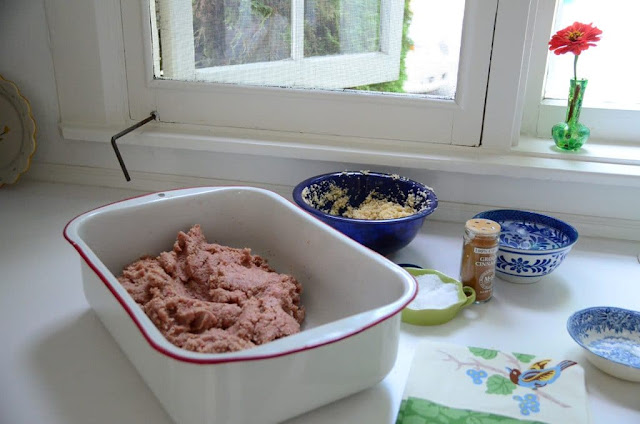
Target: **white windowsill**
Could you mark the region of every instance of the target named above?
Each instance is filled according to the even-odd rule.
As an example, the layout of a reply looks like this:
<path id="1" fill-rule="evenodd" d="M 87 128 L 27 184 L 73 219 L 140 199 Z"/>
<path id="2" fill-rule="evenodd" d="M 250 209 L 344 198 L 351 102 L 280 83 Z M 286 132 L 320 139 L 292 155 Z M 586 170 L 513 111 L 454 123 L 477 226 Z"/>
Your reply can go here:
<path id="1" fill-rule="evenodd" d="M 518 146 L 512 148 L 512 151 L 522 154 L 540 157 L 555 158 L 585 162 L 593 162 L 640 166 L 640 145 L 606 143 L 595 140 L 589 140 L 578 152 L 568 152 L 562 151 L 556 147 L 551 139 L 547 140 L 531 137 L 521 136 Z"/>
<path id="2" fill-rule="evenodd" d="M 285 158 L 400 167 L 496 176 L 640 187 L 640 146 L 589 143 L 579 152 L 559 152 L 550 140 L 522 138 L 518 146 L 506 151 L 479 148 L 374 139 L 347 138 L 328 135 L 315 135 L 255 130 L 243 130 L 231 128 L 216 128 L 158 123 L 151 123 L 119 139 L 118 143 L 126 163 L 126 146 L 130 145 L 252 155 Z M 99 127 L 70 124 L 62 124 L 61 128 L 64 139 L 98 142 L 110 142 L 111 136 L 121 131 L 122 127 Z"/>

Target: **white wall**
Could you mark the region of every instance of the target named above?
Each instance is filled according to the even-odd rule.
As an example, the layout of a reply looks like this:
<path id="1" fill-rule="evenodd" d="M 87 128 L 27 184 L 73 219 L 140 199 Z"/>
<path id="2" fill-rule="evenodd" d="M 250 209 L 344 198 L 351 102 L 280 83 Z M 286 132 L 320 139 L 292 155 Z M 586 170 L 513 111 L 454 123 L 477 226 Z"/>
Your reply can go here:
<path id="1" fill-rule="evenodd" d="M 570 214 L 574 219 L 599 225 L 598 217 L 613 218 L 621 228 L 618 234 L 627 232 L 623 225 L 630 225 L 629 234 L 640 234 L 640 189 L 636 186 L 624 186 L 560 182 L 551 180 L 522 178 L 505 178 L 494 175 L 476 175 L 454 172 L 375 167 L 362 163 L 336 163 L 290 159 L 267 158 L 255 156 L 125 145 L 121 148 L 130 170 L 179 176 L 208 178 L 229 183 L 244 183 L 276 187 L 285 194 L 297 182 L 309 176 L 326 172 L 347 169 L 365 169 L 396 172 L 425 183 L 434 188 L 444 207 L 438 214 L 439 219 L 461 220 L 484 206 L 540 210 L 560 214 Z M 105 185 L 114 179 L 99 179 L 106 169 L 111 176 L 120 169 L 109 144 L 79 141 L 65 141 L 58 130 L 59 114 L 56 86 L 44 0 L 5 0 L 0 3 L 0 74 L 16 83 L 31 103 L 38 128 L 38 145 L 32 168 L 27 175 L 55 180 L 66 180 L 55 173 L 67 169 L 82 169 L 85 175 L 91 174 L 95 168 L 95 178 L 87 179 Z M 161 179 L 169 189 L 171 179 Z M 176 178 L 177 182 L 193 180 Z"/>
<path id="2" fill-rule="evenodd" d="M 43 161 L 53 150 L 53 145 L 62 143 L 58 133 L 57 124 L 59 118 L 57 94 L 55 84 L 51 54 L 49 47 L 49 37 L 43 4 L 42 0 L 27 1 L 13 0 L 2 0 L 0 4 L 0 73 L 3 77 L 16 83 L 24 96 L 30 101 L 37 126 L 38 135 L 37 140 L 39 144 L 34 159 Z"/>

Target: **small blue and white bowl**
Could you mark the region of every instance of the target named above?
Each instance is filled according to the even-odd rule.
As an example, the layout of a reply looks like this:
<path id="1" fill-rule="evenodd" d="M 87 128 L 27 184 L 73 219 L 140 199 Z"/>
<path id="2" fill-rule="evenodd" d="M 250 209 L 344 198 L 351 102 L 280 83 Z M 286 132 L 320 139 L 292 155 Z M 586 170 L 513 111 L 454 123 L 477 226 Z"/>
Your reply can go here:
<path id="1" fill-rule="evenodd" d="M 582 347 L 586 350 L 588 360 L 595 366 L 604 372 L 621 379 L 634 382 L 640 382 L 640 312 L 614 307 L 591 307 L 576 312 L 567 320 L 567 329 L 572 338 Z"/>
<path id="2" fill-rule="evenodd" d="M 515 283 L 532 283 L 536 282 L 556 269 L 568 254 L 578 239 L 578 233 L 576 229 L 567 223 L 553 217 L 533 212 L 518 210 L 502 209 L 482 212 L 473 217 L 476 218 L 490 219 L 500 224 L 501 228 L 499 249 L 497 254 L 496 273 L 499 278 Z"/>

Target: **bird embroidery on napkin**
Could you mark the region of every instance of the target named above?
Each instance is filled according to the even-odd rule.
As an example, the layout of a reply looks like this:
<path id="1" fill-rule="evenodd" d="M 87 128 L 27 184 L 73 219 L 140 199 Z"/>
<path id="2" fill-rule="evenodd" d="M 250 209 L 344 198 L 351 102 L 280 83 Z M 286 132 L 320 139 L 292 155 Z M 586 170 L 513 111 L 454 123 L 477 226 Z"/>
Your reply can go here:
<path id="1" fill-rule="evenodd" d="M 509 373 L 509 379 L 515 384 L 535 390 L 545 386 L 551 384 L 559 378 L 563 370 L 578 363 L 568 360 L 564 360 L 555 366 L 550 368 L 544 368 L 552 360 L 546 359 L 534 363 L 528 370 L 524 371 L 517 369 L 506 368 Z"/>

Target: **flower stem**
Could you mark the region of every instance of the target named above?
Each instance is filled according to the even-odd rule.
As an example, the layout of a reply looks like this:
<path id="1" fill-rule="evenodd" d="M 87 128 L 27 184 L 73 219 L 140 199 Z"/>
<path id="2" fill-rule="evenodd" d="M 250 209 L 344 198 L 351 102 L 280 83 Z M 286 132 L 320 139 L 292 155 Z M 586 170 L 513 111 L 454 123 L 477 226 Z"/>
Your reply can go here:
<path id="1" fill-rule="evenodd" d="M 577 79 L 577 64 L 579 56 L 580 55 L 574 55 L 574 79 L 578 80 Z"/>
<path id="2" fill-rule="evenodd" d="M 567 120 L 566 118 L 567 123 L 570 123 L 572 119 L 574 114 L 577 101 L 579 95 L 581 90 L 581 85 L 576 82 L 573 98 L 571 100 L 569 107 L 569 111 L 567 115 Z"/>

